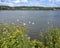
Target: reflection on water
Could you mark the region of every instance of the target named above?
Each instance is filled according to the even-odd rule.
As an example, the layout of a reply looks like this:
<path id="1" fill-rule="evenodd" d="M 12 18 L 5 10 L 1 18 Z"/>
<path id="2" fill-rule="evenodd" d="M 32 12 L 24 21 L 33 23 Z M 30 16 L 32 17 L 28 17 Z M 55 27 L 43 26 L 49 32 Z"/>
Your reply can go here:
<path id="1" fill-rule="evenodd" d="M 38 36 L 40 35 L 37 35 L 41 32 L 45 31 L 46 29 L 47 31 L 48 26 L 51 26 L 60 27 L 60 11 L 1 11 L 0 14 L 0 23 L 7 23 L 11 24 L 9 23 L 18 24 L 22 24 L 29 28 L 30 32 L 28 33 L 31 37 L 32 38 L 40 38 Z"/>

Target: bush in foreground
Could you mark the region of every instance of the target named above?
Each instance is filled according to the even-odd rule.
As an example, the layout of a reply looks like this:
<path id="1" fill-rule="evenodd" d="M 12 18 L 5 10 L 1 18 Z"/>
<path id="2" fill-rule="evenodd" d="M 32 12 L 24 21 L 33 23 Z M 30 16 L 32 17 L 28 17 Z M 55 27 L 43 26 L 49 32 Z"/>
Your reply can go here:
<path id="1" fill-rule="evenodd" d="M 29 38 L 27 34 L 26 35 L 27 30 L 24 26 L 12 25 L 1 25 L 0 23 L 0 48 L 60 48 L 60 33 L 58 29 L 56 28 L 51 29 L 47 32 L 43 33 L 40 33 L 40 40 L 30 40 L 30 36 Z"/>
<path id="2" fill-rule="evenodd" d="M 31 48 L 31 46 L 30 46 L 30 38 L 25 34 L 26 33 L 26 30 L 24 29 L 24 26 L 20 27 L 15 25 L 0 25 L 0 48 Z M 24 31 L 25 31 L 25 32 Z"/>

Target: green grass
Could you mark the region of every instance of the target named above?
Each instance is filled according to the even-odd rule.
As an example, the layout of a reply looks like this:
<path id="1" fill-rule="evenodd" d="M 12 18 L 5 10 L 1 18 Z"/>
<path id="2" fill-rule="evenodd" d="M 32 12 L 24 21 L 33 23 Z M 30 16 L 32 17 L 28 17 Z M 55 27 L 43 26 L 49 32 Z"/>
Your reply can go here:
<path id="1" fill-rule="evenodd" d="M 60 48 L 60 33 L 59 29 L 55 28 L 52 28 L 48 30 L 48 31 L 44 33 L 40 33 L 40 38 L 39 36 L 40 40 L 30 40 L 30 36 L 29 38 L 28 35 L 25 33 L 29 31 L 28 30 L 25 26 L 19 25 L 7 25 L 9 24 L 6 25 L 0 24 L 0 48 Z"/>

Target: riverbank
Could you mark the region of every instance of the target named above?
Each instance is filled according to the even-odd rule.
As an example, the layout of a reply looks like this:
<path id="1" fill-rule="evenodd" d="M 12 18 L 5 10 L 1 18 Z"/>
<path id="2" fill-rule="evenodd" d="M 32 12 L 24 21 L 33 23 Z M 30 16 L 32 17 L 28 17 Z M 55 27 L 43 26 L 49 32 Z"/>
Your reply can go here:
<path id="1" fill-rule="evenodd" d="M 21 25 L 20 26 L 13 24 L 10 25 L 6 24 L 0 24 L 0 48 L 60 48 L 60 30 L 57 28 L 50 28 L 48 31 L 43 33 L 41 32 L 39 37 L 40 39 L 41 40 L 33 39 L 35 40 L 30 40 L 30 38 L 27 34 L 28 30 L 25 26 Z"/>
<path id="2" fill-rule="evenodd" d="M 42 7 L 36 6 L 38 7 L 34 6 L 29 6 L 31 7 L 27 6 L 20 6 L 16 7 L 18 6 L 15 7 L 5 6 L 0 6 L 0 10 L 60 10 L 60 7 Z"/>

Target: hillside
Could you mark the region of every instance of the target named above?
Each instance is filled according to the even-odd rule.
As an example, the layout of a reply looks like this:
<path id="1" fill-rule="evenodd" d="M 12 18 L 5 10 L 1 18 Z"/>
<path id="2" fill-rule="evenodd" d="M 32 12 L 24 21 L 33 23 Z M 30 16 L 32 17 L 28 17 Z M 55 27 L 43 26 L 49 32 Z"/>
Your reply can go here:
<path id="1" fill-rule="evenodd" d="M 4 6 L 0 6 L 0 10 L 60 10 L 60 7 L 42 7 L 30 6 L 20 6 L 16 7 Z"/>

